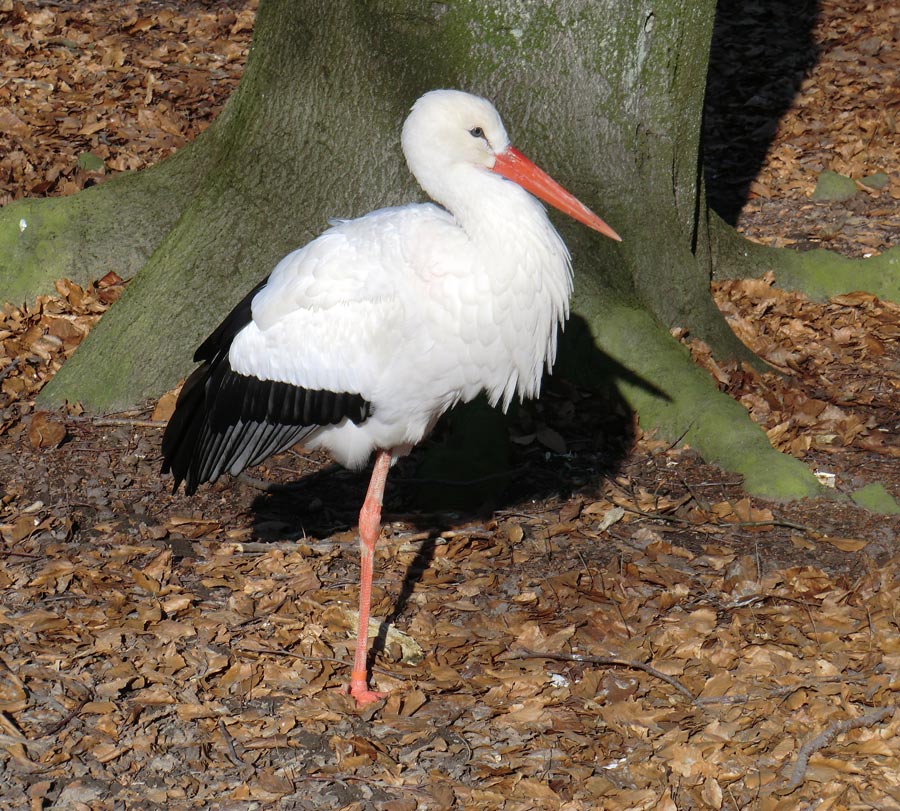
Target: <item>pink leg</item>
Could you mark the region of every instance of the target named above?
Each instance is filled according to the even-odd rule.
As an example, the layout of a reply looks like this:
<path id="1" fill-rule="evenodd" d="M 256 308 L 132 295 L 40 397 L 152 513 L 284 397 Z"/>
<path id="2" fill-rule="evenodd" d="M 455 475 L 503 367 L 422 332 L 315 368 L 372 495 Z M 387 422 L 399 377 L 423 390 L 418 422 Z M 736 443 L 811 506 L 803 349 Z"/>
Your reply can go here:
<path id="1" fill-rule="evenodd" d="M 388 451 L 378 451 L 365 500 L 359 516 L 359 531 L 361 554 L 361 572 L 358 634 L 349 691 L 360 707 L 379 700 L 387 694 L 373 691 L 368 688 L 366 670 L 368 647 L 368 631 L 373 573 L 374 549 L 381 530 L 381 511 L 386 480 L 393 455 Z"/>

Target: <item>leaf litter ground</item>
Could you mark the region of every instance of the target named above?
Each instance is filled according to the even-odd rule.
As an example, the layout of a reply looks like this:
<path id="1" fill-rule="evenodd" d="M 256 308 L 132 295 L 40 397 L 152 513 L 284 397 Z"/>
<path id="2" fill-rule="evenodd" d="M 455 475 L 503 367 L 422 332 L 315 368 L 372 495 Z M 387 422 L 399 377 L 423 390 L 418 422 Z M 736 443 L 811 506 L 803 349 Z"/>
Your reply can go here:
<path id="1" fill-rule="evenodd" d="M 353 528 L 365 481 L 301 450 L 282 455 L 239 481 L 222 481 L 187 500 L 158 476 L 160 428 L 170 397 L 145 412 L 96 417 L 34 413 L 33 397 L 123 288 L 112 275 L 86 290 L 60 281 L 57 295 L 3 310 L 0 326 L 0 469 L 4 481 L 0 517 L 0 807 L 12 808 L 655 809 L 900 808 L 898 517 L 870 514 L 843 500 L 779 506 L 744 497 L 738 480 L 642 432 L 612 404 L 559 380 L 514 419 L 512 482 L 488 507 L 461 515 L 421 511 L 415 459 L 401 466 L 390 483 L 373 609 L 379 619 L 375 682 L 392 691 L 384 705 L 359 714 L 340 689 L 349 676 L 358 568 Z M 252 4 L 24 4 L 0 0 L 3 197 L 70 193 L 114 170 L 142 168 L 182 145 L 208 122 L 238 80 L 252 29 Z M 900 385 L 899 308 L 860 293 L 817 305 L 764 279 L 717 284 L 716 298 L 738 335 L 783 374 L 765 374 L 715 363 L 701 344 L 689 344 L 696 359 L 764 426 L 775 445 L 816 467 L 843 495 L 877 482 L 900 499 L 896 404 Z M 844 218 L 832 245 L 852 254 L 889 248 L 897 175 L 863 215 L 808 201 L 815 172 L 863 159 L 846 144 L 876 144 L 857 173 L 896 168 L 896 157 L 860 123 L 893 114 L 868 94 L 896 87 L 897 57 L 871 44 L 899 19 L 885 4 L 824 4 L 813 37 L 830 44 L 801 93 L 782 121 L 740 222 L 746 232 L 775 243 L 796 241 L 788 229 L 809 229 L 810 244 Z M 810 168 L 810 128 L 826 146 Z M 821 90 L 848 84 L 860 84 L 850 100 Z M 884 59 L 877 72 L 859 70 L 876 56 Z M 81 160 L 90 151 L 108 168 Z"/>

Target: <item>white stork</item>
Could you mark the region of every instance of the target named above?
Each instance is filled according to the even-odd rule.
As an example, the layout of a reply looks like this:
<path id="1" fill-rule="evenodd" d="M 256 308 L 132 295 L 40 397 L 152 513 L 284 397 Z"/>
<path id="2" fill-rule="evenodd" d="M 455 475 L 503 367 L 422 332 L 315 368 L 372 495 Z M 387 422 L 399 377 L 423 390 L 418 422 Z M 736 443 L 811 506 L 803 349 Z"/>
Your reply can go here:
<path id="1" fill-rule="evenodd" d="M 327 450 L 343 466 L 360 470 L 375 452 L 374 468 L 359 518 L 361 577 L 358 635 L 349 690 L 360 707 L 384 696 L 368 688 L 366 666 L 374 548 L 380 533 L 381 508 L 388 469 L 428 434 L 444 411 L 485 391 L 491 403 L 506 409 L 516 395 L 521 399 L 537 396 L 544 368 L 550 369 L 556 357 L 557 332 L 568 316 L 572 277 L 569 252 L 535 196 L 615 241 L 619 235 L 512 146 L 496 109 L 485 99 L 456 90 L 434 90 L 416 101 L 402 129 L 402 147 L 410 170 L 434 202 L 378 210 L 354 220 L 341 221 L 279 262 L 269 277 L 248 294 L 198 349 L 193 358 L 201 363 L 185 383 L 163 439 L 164 472 L 172 471 L 176 489 L 183 480 L 187 494 L 224 473 L 236 474 L 297 443 Z"/>

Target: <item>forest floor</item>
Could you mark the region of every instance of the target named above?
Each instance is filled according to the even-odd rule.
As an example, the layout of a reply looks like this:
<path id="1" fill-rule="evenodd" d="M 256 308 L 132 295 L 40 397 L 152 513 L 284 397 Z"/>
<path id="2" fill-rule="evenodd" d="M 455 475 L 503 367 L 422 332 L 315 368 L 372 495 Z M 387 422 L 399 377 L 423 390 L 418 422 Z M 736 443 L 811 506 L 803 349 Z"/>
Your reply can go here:
<path id="1" fill-rule="evenodd" d="M 435 485 L 415 478 L 418 455 L 398 466 L 388 485 L 385 532 L 377 556 L 373 613 L 380 621 L 373 679 L 388 699 L 360 713 L 343 692 L 352 658 L 358 558 L 353 528 L 366 481 L 316 455 L 292 450 L 237 480 L 223 480 L 188 499 L 159 474 L 162 403 L 105 418 L 34 413 L 33 397 L 123 287 L 109 276 L 86 291 L 61 280 L 57 296 L 2 309 L 0 343 L 0 809 L 566 809 L 900 809 L 900 517 L 863 510 L 848 495 L 885 491 L 900 501 L 900 307 L 860 292 L 821 303 L 775 289 L 768 278 L 715 284 L 716 300 L 742 339 L 781 372 L 768 374 L 713 363 L 702 345 L 690 344 L 696 357 L 766 430 L 775 446 L 804 460 L 834 487 L 834 498 L 784 505 L 745 498 L 738 479 L 702 463 L 694 452 L 647 436 L 597 395 L 557 379 L 514 419 L 511 483 L 470 513 L 424 512 Z M 720 21 L 714 54 L 706 171 L 713 201 L 747 235 L 771 245 L 826 246 L 853 256 L 882 252 L 900 238 L 899 11 L 892 3 L 823 0 L 817 19 L 812 6 L 759 1 Z M 252 33 L 254 2 L 0 2 L 0 205 L 22 196 L 69 194 L 116 171 L 141 169 L 186 144 L 208 124 L 239 80 Z M 828 168 L 859 180 L 884 172 L 888 182 L 841 203 L 811 200 L 817 177 Z"/>

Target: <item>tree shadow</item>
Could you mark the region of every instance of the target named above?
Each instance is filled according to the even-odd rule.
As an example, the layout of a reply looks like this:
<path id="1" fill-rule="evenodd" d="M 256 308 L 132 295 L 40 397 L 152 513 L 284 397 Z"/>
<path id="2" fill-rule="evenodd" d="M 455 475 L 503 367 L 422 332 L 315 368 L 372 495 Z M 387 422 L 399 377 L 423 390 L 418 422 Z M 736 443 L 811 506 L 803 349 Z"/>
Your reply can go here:
<path id="1" fill-rule="evenodd" d="M 811 35 L 818 16 L 819 1 L 813 0 L 719 0 L 713 35 L 708 75 L 703 134 L 705 179 L 709 205 L 727 222 L 734 225 L 750 194 L 750 187 L 764 163 L 781 118 L 791 105 L 806 73 L 817 62 L 818 50 Z"/>

